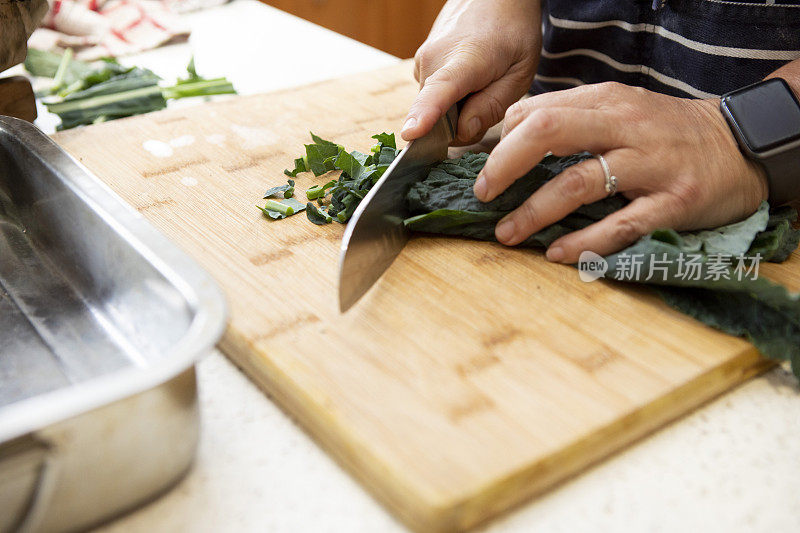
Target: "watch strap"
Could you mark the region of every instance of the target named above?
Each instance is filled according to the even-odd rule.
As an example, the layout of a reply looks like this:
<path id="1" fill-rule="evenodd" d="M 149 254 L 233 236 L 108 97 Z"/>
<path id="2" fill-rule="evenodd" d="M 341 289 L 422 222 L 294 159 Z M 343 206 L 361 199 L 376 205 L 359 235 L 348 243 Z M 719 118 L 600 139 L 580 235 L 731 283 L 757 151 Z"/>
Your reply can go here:
<path id="1" fill-rule="evenodd" d="M 771 205 L 776 206 L 782 205 L 796 199 L 800 198 L 800 150 L 790 150 L 759 160 L 766 170 L 769 190 L 769 195 L 768 199 Z"/>

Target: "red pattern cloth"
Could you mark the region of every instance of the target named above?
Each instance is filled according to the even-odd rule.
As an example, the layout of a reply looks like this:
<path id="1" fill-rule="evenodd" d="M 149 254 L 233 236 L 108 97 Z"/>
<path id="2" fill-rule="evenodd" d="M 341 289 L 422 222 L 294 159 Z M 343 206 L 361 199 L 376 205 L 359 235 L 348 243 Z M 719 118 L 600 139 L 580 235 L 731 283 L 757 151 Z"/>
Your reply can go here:
<path id="1" fill-rule="evenodd" d="M 158 0 L 50 0 L 50 10 L 43 20 L 41 27 L 30 37 L 28 47 L 55 51 L 73 47 L 78 59 L 92 60 L 102 57 L 126 55 L 154 48 L 168 43 L 186 40 L 190 32 L 188 28 L 164 1 Z"/>

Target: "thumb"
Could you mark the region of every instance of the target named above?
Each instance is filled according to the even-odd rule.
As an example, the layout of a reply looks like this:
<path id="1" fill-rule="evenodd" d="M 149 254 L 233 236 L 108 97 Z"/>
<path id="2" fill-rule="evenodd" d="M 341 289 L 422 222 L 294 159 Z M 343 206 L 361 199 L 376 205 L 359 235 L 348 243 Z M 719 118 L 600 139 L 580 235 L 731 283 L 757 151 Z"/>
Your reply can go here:
<path id="1" fill-rule="evenodd" d="M 436 122 L 449 110 L 452 105 L 474 90 L 482 86 L 479 79 L 479 69 L 470 66 L 468 62 L 462 59 L 454 58 L 425 79 L 424 84 L 410 108 L 401 133 L 402 138 L 408 141 L 416 139 L 428 133 Z"/>

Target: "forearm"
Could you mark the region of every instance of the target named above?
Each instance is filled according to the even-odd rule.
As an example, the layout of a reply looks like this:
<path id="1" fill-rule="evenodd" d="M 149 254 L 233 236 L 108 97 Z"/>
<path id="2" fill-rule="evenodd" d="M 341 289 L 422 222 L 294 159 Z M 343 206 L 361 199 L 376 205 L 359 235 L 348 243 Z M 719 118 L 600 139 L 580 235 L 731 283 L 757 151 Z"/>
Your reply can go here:
<path id="1" fill-rule="evenodd" d="M 0 2 L 0 33 L 2 37 L 0 41 L 0 72 L 23 61 L 26 55 L 26 41 L 47 11 L 48 5 L 46 0 L 12 0 Z"/>

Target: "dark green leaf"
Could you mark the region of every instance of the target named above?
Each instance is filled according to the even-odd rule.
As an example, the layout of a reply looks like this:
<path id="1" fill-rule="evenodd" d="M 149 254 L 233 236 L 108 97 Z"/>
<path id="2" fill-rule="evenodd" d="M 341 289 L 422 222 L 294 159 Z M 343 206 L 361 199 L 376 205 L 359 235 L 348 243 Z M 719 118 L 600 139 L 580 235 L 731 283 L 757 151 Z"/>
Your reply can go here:
<path id="1" fill-rule="evenodd" d="M 334 169 L 333 164 L 340 151 L 338 145 L 318 143 L 305 146 L 306 150 L 305 164 L 309 170 L 313 172 L 315 176 L 319 176 L 328 172 Z"/>
<path id="2" fill-rule="evenodd" d="M 381 145 L 395 149 L 397 148 L 396 139 L 394 133 L 388 134 L 390 133 L 383 133 L 377 134 L 372 136 L 372 139 L 376 139 Z"/>
<path id="3" fill-rule="evenodd" d="M 309 170 L 308 165 L 307 167 L 305 156 L 304 157 L 298 158 L 294 160 L 294 169 L 290 170 L 287 169 L 283 171 L 287 176 L 296 177 L 299 172 L 305 172 Z"/>
<path id="4" fill-rule="evenodd" d="M 339 145 L 333 142 L 323 139 L 316 135 L 312 132 L 309 132 L 311 137 L 315 144 L 320 145 L 325 145 L 337 147 L 337 153 Z"/>
<path id="5" fill-rule="evenodd" d="M 335 162 L 337 169 L 341 169 L 347 176 L 357 181 L 365 171 L 365 167 L 352 155 L 343 150 L 339 152 Z"/>
<path id="6" fill-rule="evenodd" d="M 290 179 L 288 184 L 274 187 L 271 188 L 266 191 L 263 197 L 265 199 L 270 197 L 279 196 L 285 198 L 290 198 L 294 193 L 294 181 Z"/>
<path id="7" fill-rule="evenodd" d="M 306 213 L 309 220 L 313 223 L 317 225 L 324 225 L 328 224 L 332 222 L 332 218 L 325 210 L 314 205 L 313 203 L 309 202 L 306 207 Z"/>

